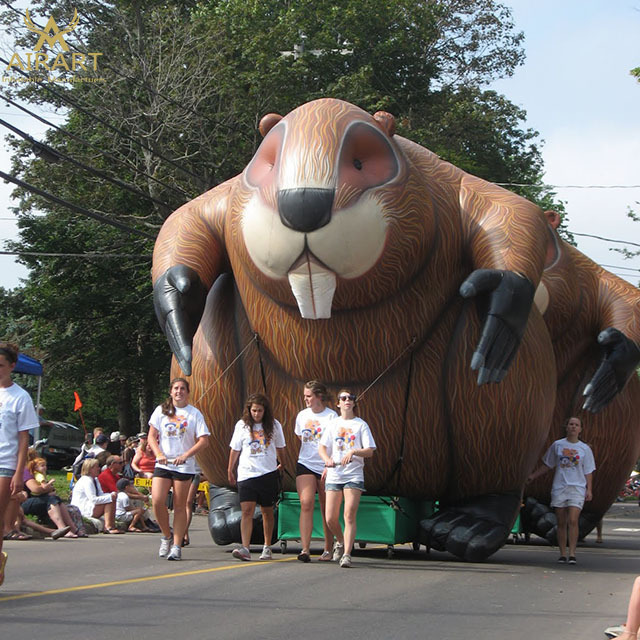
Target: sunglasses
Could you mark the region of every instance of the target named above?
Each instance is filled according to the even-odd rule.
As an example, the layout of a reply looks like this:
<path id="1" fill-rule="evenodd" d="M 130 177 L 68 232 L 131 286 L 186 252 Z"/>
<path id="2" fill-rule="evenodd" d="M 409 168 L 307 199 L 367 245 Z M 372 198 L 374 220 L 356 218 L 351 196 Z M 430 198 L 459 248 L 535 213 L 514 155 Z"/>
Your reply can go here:
<path id="1" fill-rule="evenodd" d="M 349 401 L 355 402 L 356 400 L 356 396 L 351 394 L 344 394 L 339 396 L 339 400 L 344 401 L 351 400 Z"/>

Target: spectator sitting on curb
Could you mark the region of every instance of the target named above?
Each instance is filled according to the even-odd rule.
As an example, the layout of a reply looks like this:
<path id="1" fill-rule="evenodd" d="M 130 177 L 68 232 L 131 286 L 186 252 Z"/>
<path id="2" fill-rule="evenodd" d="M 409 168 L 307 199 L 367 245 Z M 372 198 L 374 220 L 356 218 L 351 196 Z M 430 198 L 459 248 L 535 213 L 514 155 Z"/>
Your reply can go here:
<path id="1" fill-rule="evenodd" d="M 108 493 L 118 492 L 117 483 L 122 477 L 122 471 L 124 464 L 122 457 L 118 455 L 110 455 L 106 461 L 106 469 L 97 476 L 103 492 Z M 132 483 L 129 483 L 124 491 L 126 492 L 134 507 L 139 507 L 142 509 L 145 528 L 158 533 L 160 530 L 159 526 L 152 520 L 150 511 L 146 508 L 149 504 L 149 496 L 143 494 L 138 491 Z"/>
<path id="2" fill-rule="evenodd" d="M 117 493 L 116 510 L 115 515 L 117 524 L 128 524 L 128 532 L 146 532 L 151 530 L 146 525 L 143 519 L 144 510 L 143 507 L 133 507 L 126 490 L 132 483 L 127 478 L 122 478 L 117 481 Z"/>
<path id="3" fill-rule="evenodd" d="M 105 495 L 98 480 L 100 469 L 98 460 L 94 458 L 87 458 L 82 465 L 81 476 L 73 486 L 71 504 L 79 508 L 83 517 L 93 519 L 100 519 L 104 516 L 104 533 L 117 534 L 123 533 L 115 527 L 115 505 L 117 497 L 117 491 Z"/>
<path id="4" fill-rule="evenodd" d="M 71 531 L 71 525 L 66 525 L 61 528 L 53 529 L 40 524 L 31 520 L 26 519 L 20 504 L 26 500 L 28 495 L 26 491 L 21 491 L 11 497 L 12 508 L 10 511 L 15 514 L 15 518 L 7 515 L 4 525 L 4 540 L 27 540 L 33 537 L 24 531 L 26 528 L 39 533 L 44 537 L 50 537 L 54 540 L 58 539 Z"/>

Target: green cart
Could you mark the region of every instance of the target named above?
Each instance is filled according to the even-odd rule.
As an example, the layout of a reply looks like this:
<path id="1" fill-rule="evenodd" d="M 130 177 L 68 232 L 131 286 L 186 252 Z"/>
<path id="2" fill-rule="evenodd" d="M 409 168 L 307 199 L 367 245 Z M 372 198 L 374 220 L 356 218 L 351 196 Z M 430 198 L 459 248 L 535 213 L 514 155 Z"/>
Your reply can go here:
<path id="1" fill-rule="evenodd" d="M 389 558 L 393 556 L 395 544 L 411 544 L 416 552 L 420 546 L 418 534 L 419 522 L 433 513 L 433 503 L 429 501 L 416 501 L 400 497 L 362 495 L 358 510 L 356 542 L 363 549 L 367 543 L 386 544 Z M 280 541 L 282 553 L 286 553 L 288 540 L 300 540 L 299 524 L 300 506 L 298 494 L 294 492 L 285 492 L 278 506 L 278 537 Z M 319 503 L 316 495 L 313 522 L 312 539 L 323 539 L 323 534 Z M 341 524 L 345 526 L 341 514 Z"/>

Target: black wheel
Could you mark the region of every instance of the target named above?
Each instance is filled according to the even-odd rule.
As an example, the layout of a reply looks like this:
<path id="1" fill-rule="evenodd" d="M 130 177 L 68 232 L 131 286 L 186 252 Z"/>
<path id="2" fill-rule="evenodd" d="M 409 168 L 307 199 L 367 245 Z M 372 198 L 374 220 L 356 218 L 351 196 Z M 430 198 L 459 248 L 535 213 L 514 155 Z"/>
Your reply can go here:
<path id="1" fill-rule="evenodd" d="M 287 548 L 287 542 L 285 541 L 281 541 L 280 544 L 281 552 L 283 555 L 286 554 Z"/>
<path id="2" fill-rule="evenodd" d="M 420 542 L 418 541 L 413 541 L 412 546 L 413 551 L 415 552 L 419 552 L 420 550 Z"/>
<path id="3" fill-rule="evenodd" d="M 392 559 L 394 557 L 395 553 L 394 547 L 392 545 L 388 545 L 387 550 L 387 557 L 388 559 Z"/>

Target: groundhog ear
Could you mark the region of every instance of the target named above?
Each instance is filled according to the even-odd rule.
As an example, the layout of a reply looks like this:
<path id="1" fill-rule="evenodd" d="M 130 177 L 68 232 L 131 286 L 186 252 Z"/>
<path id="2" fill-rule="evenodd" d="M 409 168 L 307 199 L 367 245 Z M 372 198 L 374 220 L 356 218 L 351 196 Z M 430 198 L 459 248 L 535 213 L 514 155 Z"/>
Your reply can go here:
<path id="1" fill-rule="evenodd" d="M 557 229 L 561 222 L 561 217 L 556 211 L 550 210 L 544 211 L 544 213 L 550 226 L 554 229 Z"/>
<path id="2" fill-rule="evenodd" d="M 264 116 L 261 120 L 259 124 L 259 131 L 264 138 L 270 130 L 283 118 L 280 114 L 271 113 Z"/>
<path id="3" fill-rule="evenodd" d="M 392 114 L 383 111 L 379 111 L 374 114 L 373 118 L 381 129 L 390 137 L 394 135 L 396 129 L 395 118 Z"/>

